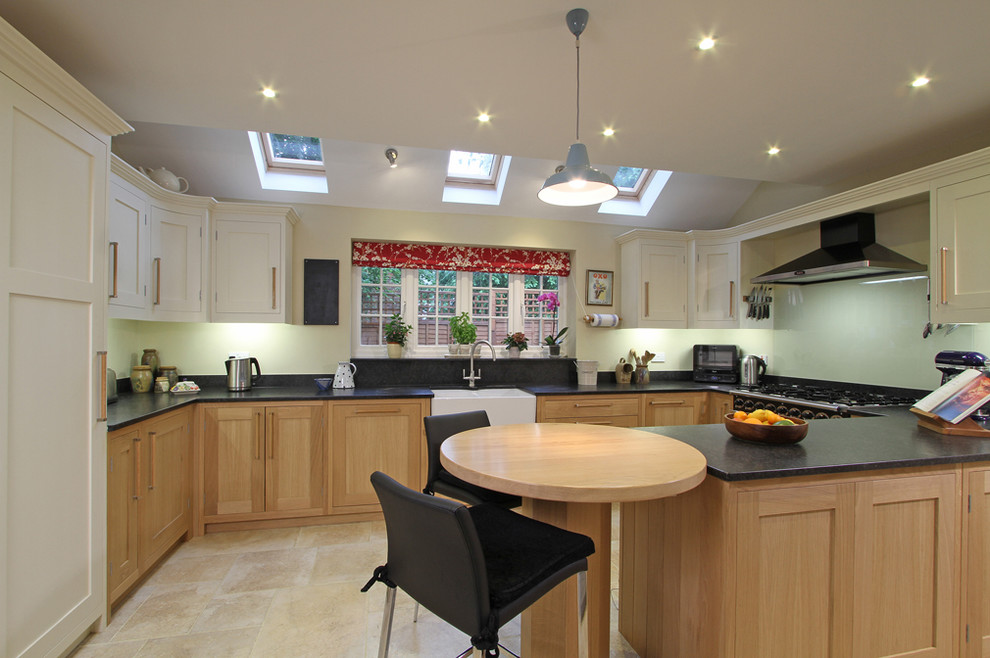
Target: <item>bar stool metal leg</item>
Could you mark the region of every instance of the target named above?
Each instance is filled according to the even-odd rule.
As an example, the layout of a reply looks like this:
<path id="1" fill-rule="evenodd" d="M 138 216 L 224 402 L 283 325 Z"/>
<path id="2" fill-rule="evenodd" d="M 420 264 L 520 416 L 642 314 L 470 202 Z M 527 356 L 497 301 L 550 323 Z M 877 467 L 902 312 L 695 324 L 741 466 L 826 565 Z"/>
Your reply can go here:
<path id="1" fill-rule="evenodd" d="M 383 615 L 378 658 L 387 658 L 394 612 L 397 587 L 387 587 L 386 600 Z"/>

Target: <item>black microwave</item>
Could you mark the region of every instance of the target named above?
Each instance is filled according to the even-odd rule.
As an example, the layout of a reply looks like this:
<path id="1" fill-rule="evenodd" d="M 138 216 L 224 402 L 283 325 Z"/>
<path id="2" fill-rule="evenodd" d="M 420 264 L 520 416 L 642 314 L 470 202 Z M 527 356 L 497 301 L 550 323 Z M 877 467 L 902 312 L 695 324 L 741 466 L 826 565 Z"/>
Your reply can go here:
<path id="1" fill-rule="evenodd" d="M 693 380 L 697 382 L 724 383 L 738 383 L 740 371 L 740 351 L 737 345 L 693 345 Z"/>

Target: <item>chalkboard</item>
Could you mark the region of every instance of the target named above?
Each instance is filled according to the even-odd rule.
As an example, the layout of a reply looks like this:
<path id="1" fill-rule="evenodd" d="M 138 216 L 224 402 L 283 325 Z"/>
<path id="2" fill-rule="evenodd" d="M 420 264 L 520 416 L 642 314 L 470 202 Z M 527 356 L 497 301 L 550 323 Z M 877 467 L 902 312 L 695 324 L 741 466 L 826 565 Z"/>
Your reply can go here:
<path id="1" fill-rule="evenodd" d="M 304 324 L 311 325 L 337 325 L 339 321 L 339 261 L 324 259 L 304 259 Z"/>

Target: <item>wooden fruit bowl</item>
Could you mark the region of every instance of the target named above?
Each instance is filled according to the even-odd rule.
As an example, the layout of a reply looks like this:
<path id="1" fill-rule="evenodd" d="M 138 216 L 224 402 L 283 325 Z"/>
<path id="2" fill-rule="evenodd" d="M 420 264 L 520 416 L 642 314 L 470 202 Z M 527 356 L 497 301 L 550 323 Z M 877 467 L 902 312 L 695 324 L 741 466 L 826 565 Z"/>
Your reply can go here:
<path id="1" fill-rule="evenodd" d="M 725 414 L 724 421 L 726 428 L 733 437 L 747 441 L 770 444 L 793 444 L 801 441 L 807 435 L 808 425 L 806 421 L 798 418 L 782 416 L 795 424 L 782 426 L 747 423 L 733 419 L 732 414 Z"/>

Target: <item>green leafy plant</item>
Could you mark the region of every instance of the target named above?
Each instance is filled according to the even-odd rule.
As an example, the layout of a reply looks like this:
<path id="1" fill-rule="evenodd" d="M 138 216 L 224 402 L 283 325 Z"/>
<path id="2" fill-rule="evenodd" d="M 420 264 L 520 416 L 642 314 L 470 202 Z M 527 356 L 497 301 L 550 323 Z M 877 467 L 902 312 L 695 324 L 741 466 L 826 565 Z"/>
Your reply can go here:
<path id="1" fill-rule="evenodd" d="M 462 345 L 472 344 L 477 339 L 477 328 L 471 321 L 470 317 L 466 311 L 460 314 L 451 318 L 449 322 L 452 337 L 455 343 Z"/>
<path id="2" fill-rule="evenodd" d="M 516 332 L 507 335 L 505 339 L 501 342 L 508 347 L 516 347 L 522 350 L 528 349 L 528 343 L 527 338 L 523 332 Z"/>
<path id="3" fill-rule="evenodd" d="M 404 346 L 406 342 L 407 336 L 412 330 L 412 326 L 405 323 L 398 312 L 390 317 L 389 321 L 384 327 L 384 334 L 387 343 L 393 343 Z"/>

